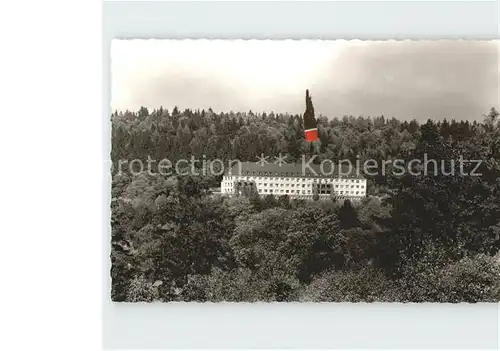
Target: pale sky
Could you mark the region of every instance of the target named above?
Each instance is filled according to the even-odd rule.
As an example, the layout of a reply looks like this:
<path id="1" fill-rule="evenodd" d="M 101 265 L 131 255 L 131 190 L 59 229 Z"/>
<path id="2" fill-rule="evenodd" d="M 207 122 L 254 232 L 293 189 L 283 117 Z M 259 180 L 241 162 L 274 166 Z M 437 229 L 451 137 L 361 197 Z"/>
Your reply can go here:
<path id="1" fill-rule="evenodd" d="M 428 118 L 480 119 L 492 106 L 499 107 L 499 60 L 500 41 L 357 41 L 281 40 L 113 40 L 111 52 L 111 110 L 137 110 L 142 106 L 154 108 L 207 109 L 211 107 L 215 111 L 288 112 L 302 114 L 305 109 L 305 90 L 310 89 L 316 114 L 330 117 L 348 115 L 376 116 L 382 114 L 388 117 L 424 121 Z"/>

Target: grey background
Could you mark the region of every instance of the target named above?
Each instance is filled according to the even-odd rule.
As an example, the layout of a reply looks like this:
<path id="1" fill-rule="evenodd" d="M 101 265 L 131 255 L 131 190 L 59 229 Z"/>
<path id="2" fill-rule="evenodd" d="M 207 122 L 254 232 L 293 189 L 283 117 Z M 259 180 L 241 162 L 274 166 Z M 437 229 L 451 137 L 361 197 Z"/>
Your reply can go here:
<path id="1" fill-rule="evenodd" d="M 424 124 L 428 118 L 436 120 L 448 119 L 482 121 L 493 106 L 498 110 L 498 75 L 500 40 L 424 40 L 420 41 L 324 40 L 304 39 L 300 40 L 156 39 L 117 40 L 112 41 L 111 56 L 111 109 L 137 111 L 142 106 L 152 109 L 162 107 L 171 110 L 176 106 L 180 109 L 226 111 L 245 111 L 302 114 L 304 91 L 309 88 L 317 116 L 340 117 L 348 115 L 368 117 L 382 114 L 387 118 L 395 117 L 401 120 L 416 120 Z"/>
<path id="2" fill-rule="evenodd" d="M 223 303 L 115 304 L 110 301 L 109 260 L 109 247 L 110 213 L 105 210 L 103 224 L 103 342 L 105 348 L 375 348 L 410 348 L 499 349 L 499 304 L 315 304 L 279 303 L 239 304 Z M 498 2 L 305 2 L 127 2 L 105 1 L 103 5 L 104 90 L 103 123 L 104 162 L 109 165 L 110 137 L 109 115 L 110 87 L 110 63 L 109 51 L 111 38 L 179 38 L 360 39 L 493 39 L 499 37 Z M 109 209 L 110 174 L 103 174 L 103 208 Z"/>

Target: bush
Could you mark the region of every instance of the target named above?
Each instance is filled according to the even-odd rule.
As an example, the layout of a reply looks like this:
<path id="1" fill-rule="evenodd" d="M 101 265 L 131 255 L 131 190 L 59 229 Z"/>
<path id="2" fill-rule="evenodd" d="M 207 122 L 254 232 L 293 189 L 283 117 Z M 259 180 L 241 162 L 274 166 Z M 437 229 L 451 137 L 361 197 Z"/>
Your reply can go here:
<path id="1" fill-rule="evenodd" d="M 138 302 L 142 301 L 147 302 L 151 302 L 158 299 L 158 291 L 156 287 L 150 282 L 146 280 L 144 276 L 134 277 L 130 283 L 127 295 L 127 302 Z"/>
<path id="2" fill-rule="evenodd" d="M 476 302 L 496 302 L 500 301 L 500 262 L 497 258 L 481 254 L 474 257 L 465 257 L 459 261 L 447 264 L 439 268 L 427 267 L 419 271 L 415 271 L 414 275 L 404 277 L 401 281 L 405 293 L 404 298 L 405 301 L 447 302 L 450 303 L 467 302 L 471 303 Z"/>
<path id="3" fill-rule="evenodd" d="M 322 302 L 369 302 L 378 301 L 385 302 L 400 301 L 400 293 L 395 283 L 387 278 L 382 271 L 367 266 L 365 267 L 347 271 L 328 271 L 312 281 L 301 293 L 300 298 L 301 301 Z"/>
<path id="4" fill-rule="evenodd" d="M 184 288 L 180 298 L 186 301 L 206 301 L 219 302 L 223 301 L 232 302 L 281 301 L 293 301 L 297 300 L 297 293 L 300 285 L 297 279 L 293 277 L 284 275 L 274 275 L 265 279 L 258 277 L 249 269 L 240 268 L 230 271 L 223 271 L 219 269 L 214 269 L 210 275 L 194 275 L 189 277 L 188 282 Z"/>

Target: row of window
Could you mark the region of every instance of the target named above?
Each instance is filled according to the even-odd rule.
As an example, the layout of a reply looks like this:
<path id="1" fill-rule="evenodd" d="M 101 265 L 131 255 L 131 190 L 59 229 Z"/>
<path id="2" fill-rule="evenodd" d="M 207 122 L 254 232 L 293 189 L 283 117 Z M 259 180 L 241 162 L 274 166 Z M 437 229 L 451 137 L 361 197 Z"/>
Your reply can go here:
<path id="1" fill-rule="evenodd" d="M 304 182 L 308 179 L 312 179 L 314 183 L 315 182 L 322 182 L 326 183 L 327 182 L 331 183 L 335 181 L 347 183 L 360 183 L 360 179 L 353 179 L 337 178 L 325 179 L 303 178 L 294 178 L 272 177 L 252 177 L 224 176 L 224 180 L 236 181 L 239 180 L 272 180 L 291 181 L 300 182 L 300 181 Z"/>
<path id="2" fill-rule="evenodd" d="M 349 185 L 351 186 L 344 184 L 335 184 L 335 188 L 364 188 L 364 185 Z M 296 187 L 294 186 L 300 187 L 301 184 L 297 184 L 291 183 L 289 184 L 285 183 L 277 184 L 279 183 L 274 183 L 274 187 Z M 233 183 L 229 182 L 223 182 L 223 185 L 229 187 L 233 186 Z M 257 183 L 258 186 L 268 186 L 268 183 Z M 311 186 L 310 182 L 309 184 L 302 184 L 302 187 L 311 187 Z M 273 183 L 269 183 L 269 186 L 273 187 Z M 330 187 L 329 183 L 327 186 Z M 242 185 L 247 185 L 246 183 Z"/>
<path id="3" fill-rule="evenodd" d="M 299 177 L 304 176 L 304 173 L 300 172 L 267 172 L 249 171 L 245 171 L 247 172 L 242 172 L 242 174 L 246 174 L 248 176 L 263 176 L 261 175 L 268 176 L 273 176 L 277 177 L 280 176 L 284 176 Z M 315 175 L 309 172 L 305 172 L 306 176 L 310 177 L 314 177 Z"/>
<path id="4" fill-rule="evenodd" d="M 258 193 L 280 194 L 312 194 L 312 190 L 305 190 L 299 191 L 301 190 L 275 189 L 258 189 Z M 358 191 L 338 191 L 338 194 L 343 195 L 362 195 L 362 192 Z M 322 192 L 317 193 L 321 195 L 325 194 L 329 194 L 332 192 L 328 191 L 320 191 Z"/>
<path id="5" fill-rule="evenodd" d="M 351 188 L 352 189 L 356 188 L 359 189 L 359 188 L 363 189 L 365 185 L 355 185 L 335 184 L 335 188 L 347 189 Z M 296 184 L 287 184 L 269 183 L 269 186 L 278 188 L 289 187 L 294 188 Z M 223 182 L 223 184 L 227 187 L 231 187 L 234 185 L 230 182 Z M 257 186 L 261 187 L 262 186 L 268 186 L 268 183 L 257 183 Z M 302 188 L 306 188 L 304 187 L 310 188 L 312 184 L 302 184 Z M 297 184 L 298 189 L 299 188 L 301 184 Z M 319 189 L 324 188 L 322 185 Z M 328 183 L 328 188 L 330 188 L 329 184 Z M 246 183 L 242 185 L 248 185 Z"/>
<path id="6" fill-rule="evenodd" d="M 299 194 L 301 193 L 300 190 L 285 190 L 285 191 L 282 189 L 273 191 L 273 189 L 258 189 L 258 192 L 261 193 L 276 193 L 295 194 Z M 312 191 L 310 190 L 302 190 L 302 194 L 312 194 Z"/>

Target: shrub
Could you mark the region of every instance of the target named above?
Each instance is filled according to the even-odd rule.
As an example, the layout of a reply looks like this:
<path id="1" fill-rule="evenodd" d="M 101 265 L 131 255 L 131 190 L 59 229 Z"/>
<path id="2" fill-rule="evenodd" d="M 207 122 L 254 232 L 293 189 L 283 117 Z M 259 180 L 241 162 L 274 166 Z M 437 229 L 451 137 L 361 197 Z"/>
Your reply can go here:
<path id="1" fill-rule="evenodd" d="M 500 301 L 500 264 L 497 258 L 481 254 L 474 257 L 466 257 L 458 261 L 447 264 L 441 267 L 423 266 L 425 267 L 414 271 L 412 276 L 407 275 L 400 280 L 404 293 L 404 300 L 416 302 L 422 301 L 431 302 L 446 302 L 450 303 L 467 302 L 471 303 L 476 302 L 496 302 Z"/>
<path id="2" fill-rule="evenodd" d="M 127 302 L 138 302 L 142 301 L 146 302 L 150 302 L 158 299 L 158 291 L 156 287 L 150 282 L 146 280 L 144 276 L 141 276 L 133 278 L 130 283 L 127 295 Z"/>
<path id="3" fill-rule="evenodd" d="M 386 277 L 382 271 L 367 266 L 365 267 L 347 271 L 329 271 L 314 279 L 302 292 L 300 296 L 300 301 L 323 302 L 369 302 L 378 301 L 387 302 L 400 300 L 400 293 L 395 283 Z"/>
<path id="4" fill-rule="evenodd" d="M 223 271 L 219 269 L 214 269 L 210 275 L 194 275 L 189 277 L 188 282 L 184 287 L 181 295 L 181 299 L 187 301 L 209 301 L 218 302 L 222 301 L 235 302 L 278 301 L 293 301 L 297 300 L 297 292 L 300 286 L 299 282 L 296 278 L 285 275 L 273 275 L 265 279 L 261 276 L 257 277 L 250 269 L 239 268 L 231 271 Z"/>

